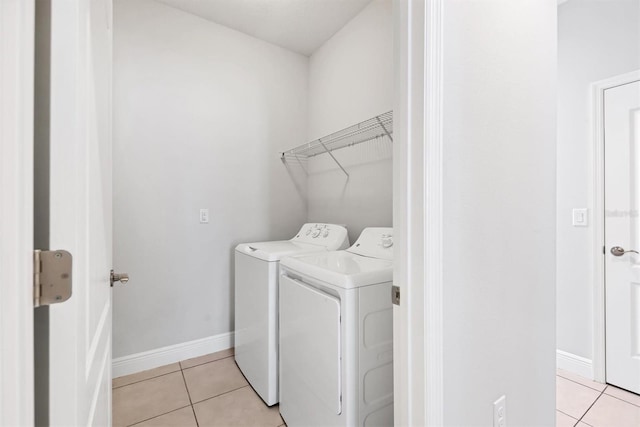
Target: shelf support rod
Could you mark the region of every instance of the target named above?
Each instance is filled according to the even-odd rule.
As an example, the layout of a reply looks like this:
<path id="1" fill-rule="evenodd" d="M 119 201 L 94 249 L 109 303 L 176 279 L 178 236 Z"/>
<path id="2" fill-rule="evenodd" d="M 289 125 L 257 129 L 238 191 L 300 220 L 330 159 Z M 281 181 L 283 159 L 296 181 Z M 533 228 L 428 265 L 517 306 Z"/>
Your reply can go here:
<path id="1" fill-rule="evenodd" d="M 347 172 L 340 163 L 326 146 L 323 142 L 320 142 L 320 143 L 324 149 L 331 157 L 344 173 L 347 177 L 347 179 L 349 178 L 349 174 Z"/>
<path id="2" fill-rule="evenodd" d="M 384 125 L 382 121 L 380 120 L 379 116 L 376 116 L 376 118 L 378 122 L 391 142 L 393 142 L 393 139 L 390 133 Z"/>

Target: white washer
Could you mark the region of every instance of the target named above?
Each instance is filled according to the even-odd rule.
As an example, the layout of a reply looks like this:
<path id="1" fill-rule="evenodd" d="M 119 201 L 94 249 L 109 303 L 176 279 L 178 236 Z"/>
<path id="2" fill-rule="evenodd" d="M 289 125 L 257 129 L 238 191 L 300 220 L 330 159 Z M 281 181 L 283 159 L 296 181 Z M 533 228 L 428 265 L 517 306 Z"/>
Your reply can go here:
<path id="1" fill-rule="evenodd" d="M 393 346 L 391 289 L 393 271 L 392 228 L 366 228 L 352 247 L 344 251 L 283 258 L 281 262 L 280 294 L 280 413 L 289 427 L 306 426 L 393 426 Z"/>
<path id="2" fill-rule="evenodd" d="M 338 225 L 328 224 L 305 224 L 292 240 L 241 244 L 236 247 L 235 254 L 235 361 L 249 382 L 269 407 L 278 402 L 278 290 L 279 262 L 282 257 L 295 254 L 305 254 L 347 248 L 349 244 L 346 228 Z"/>

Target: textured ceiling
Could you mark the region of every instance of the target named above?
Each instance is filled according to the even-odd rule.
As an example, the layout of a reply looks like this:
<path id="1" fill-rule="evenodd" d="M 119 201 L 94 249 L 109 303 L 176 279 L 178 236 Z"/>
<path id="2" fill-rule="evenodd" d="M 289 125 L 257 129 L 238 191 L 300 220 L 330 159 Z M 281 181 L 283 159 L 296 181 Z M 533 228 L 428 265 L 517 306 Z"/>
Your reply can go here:
<path id="1" fill-rule="evenodd" d="M 165 4 L 225 26 L 296 52 L 309 56 L 364 8 L 372 0 L 156 0 Z"/>

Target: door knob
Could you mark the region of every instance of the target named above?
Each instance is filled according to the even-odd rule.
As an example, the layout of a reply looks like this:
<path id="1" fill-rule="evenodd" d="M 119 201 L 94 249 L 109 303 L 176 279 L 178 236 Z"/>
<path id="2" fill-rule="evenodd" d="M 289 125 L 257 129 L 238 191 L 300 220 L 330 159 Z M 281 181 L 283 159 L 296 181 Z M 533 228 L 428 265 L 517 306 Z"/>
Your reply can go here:
<path id="1" fill-rule="evenodd" d="M 127 273 L 125 273 L 115 274 L 113 270 L 111 270 L 110 275 L 110 281 L 111 287 L 113 287 L 114 283 L 119 281 L 120 283 L 125 284 L 129 281 L 129 277 Z"/>
<path id="2" fill-rule="evenodd" d="M 610 251 L 613 256 L 619 257 L 625 254 L 626 253 L 632 253 L 639 254 L 639 252 L 635 250 L 626 250 L 623 248 L 619 246 L 613 246 Z"/>

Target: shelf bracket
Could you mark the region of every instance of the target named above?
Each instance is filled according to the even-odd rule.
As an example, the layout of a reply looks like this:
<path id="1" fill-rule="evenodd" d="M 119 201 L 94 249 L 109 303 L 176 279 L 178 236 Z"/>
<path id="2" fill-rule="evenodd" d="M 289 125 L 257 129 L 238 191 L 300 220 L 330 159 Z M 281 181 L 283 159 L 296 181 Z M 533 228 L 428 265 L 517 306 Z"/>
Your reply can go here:
<path id="1" fill-rule="evenodd" d="M 326 153 L 330 155 L 331 157 L 344 173 L 347 177 L 348 180 L 349 176 L 349 175 L 342 165 L 340 163 L 331 152 L 331 151 L 327 149 L 327 148 L 323 142 L 320 142 L 320 143 L 326 152 Z"/>
<path id="2" fill-rule="evenodd" d="M 393 141 L 393 139 L 390 133 L 381 120 L 379 116 L 376 116 L 376 118 L 378 122 L 387 136 L 390 140 L 392 143 Z"/>

